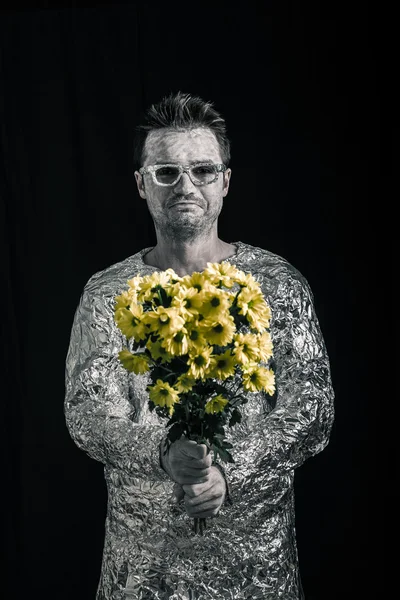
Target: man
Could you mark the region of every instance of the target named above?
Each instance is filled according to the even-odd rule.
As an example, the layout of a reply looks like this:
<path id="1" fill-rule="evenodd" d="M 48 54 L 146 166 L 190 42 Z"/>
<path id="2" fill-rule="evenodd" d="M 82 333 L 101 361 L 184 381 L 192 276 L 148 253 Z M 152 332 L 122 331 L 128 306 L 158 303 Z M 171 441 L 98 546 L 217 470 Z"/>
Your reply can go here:
<path id="1" fill-rule="evenodd" d="M 334 416 L 333 394 L 328 357 L 313 305 L 312 294 L 305 278 L 286 260 L 266 250 L 242 242 L 226 243 L 217 236 L 218 217 L 229 188 L 231 172 L 229 168 L 230 151 L 224 121 L 209 102 L 179 93 L 163 99 L 147 111 L 145 123 L 138 129 L 135 176 L 140 197 L 146 201 L 156 229 L 157 241 L 155 248 L 146 248 L 92 276 L 84 288 L 74 321 L 66 364 L 65 416 L 69 432 L 78 446 L 103 465 L 108 489 L 108 502 L 103 560 L 96 600 L 139 599 L 207 600 L 256 598 L 294 600 L 303 598 L 295 539 L 293 482 L 295 468 L 327 446 Z M 264 393 L 250 394 L 248 403 L 242 408 L 243 420 L 227 431 L 235 462 L 217 466 L 204 446 L 181 437 L 164 456 L 165 421 L 148 409 L 148 376 L 129 373 L 118 362 L 118 354 L 125 342 L 113 320 L 115 296 L 127 287 L 127 279 L 172 267 L 181 276 L 205 269 L 208 262 L 228 262 L 256 277 L 270 306 L 277 392 L 274 401 Z M 196 535 L 190 525 L 193 518 L 208 518 L 204 536 Z"/>

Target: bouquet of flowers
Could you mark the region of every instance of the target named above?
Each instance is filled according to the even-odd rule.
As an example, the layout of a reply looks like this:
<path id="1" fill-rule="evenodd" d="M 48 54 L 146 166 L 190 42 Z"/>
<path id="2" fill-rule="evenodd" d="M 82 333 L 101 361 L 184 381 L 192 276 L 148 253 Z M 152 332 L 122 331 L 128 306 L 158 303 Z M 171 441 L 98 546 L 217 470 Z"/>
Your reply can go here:
<path id="1" fill-rule="evenodd" d="M 139 275 L 127 281 L 129 288 L 116 297 L 114 319 L 119 329 L 131 344 L 131 349 L 125 348 L 119 352 L 119 360 L 128 371 L 140 374 L 150 371 L 149 409 L 167 420 L 166 454 L 172 442 L 183 436 L 205 446 L 224 462 L 234 462 L 231 452 L 232 444 L 225 440 L 225 425 L 231 427 L 240 422 L 242 417 L 239 407 L 248 401 L 242 393 L 263 391 L 273 396 L 275 390 L 274 371 L 269 367 L 273 354 L 273 347 L 269 331 L 271 313 L 258 283 L 251 274 L 247 274 L 228 263 L 208 263 L 205 270 L 181 277 L 171 269 L 143 277 Z M 195 520 L 194 529 L 203 533 L 206 519 Z"/>

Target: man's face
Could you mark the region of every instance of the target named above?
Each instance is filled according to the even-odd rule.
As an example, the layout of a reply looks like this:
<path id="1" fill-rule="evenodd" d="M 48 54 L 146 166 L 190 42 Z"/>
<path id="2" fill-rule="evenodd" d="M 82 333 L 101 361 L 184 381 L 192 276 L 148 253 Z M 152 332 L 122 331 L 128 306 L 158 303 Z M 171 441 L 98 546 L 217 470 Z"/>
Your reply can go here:
<path id="1" fill-rule="evenodd" d="M 138 189 L 140 196 L 146 199 L 148 207 L 155 224 L 156 230 L 169 237 L 173 236 L 176 240 L 188 240 L 211 230 L 221 211 L 223 203 L 223 197 L 227 196 L 231 172 L 229 168 L 225 173 L 219 173 L 218 178 L 214 183 L 198 186 L 193 184 L 188 174 L 183 173 L 178 183 L 170 187 L 159 186 L 153 180 L 151 174 L 141 175 L 135 172 Z M 179 132 L 175 131 L 161 130 L 150 133 L 146 140 L 145 151 L 146 158 L 143 166 L 172 163 L 179 164 L 186 166 L 198 162 L 222 163 L 219 145 L 213 133 L 208 129 L 199 128 L 189 131 Z"/>

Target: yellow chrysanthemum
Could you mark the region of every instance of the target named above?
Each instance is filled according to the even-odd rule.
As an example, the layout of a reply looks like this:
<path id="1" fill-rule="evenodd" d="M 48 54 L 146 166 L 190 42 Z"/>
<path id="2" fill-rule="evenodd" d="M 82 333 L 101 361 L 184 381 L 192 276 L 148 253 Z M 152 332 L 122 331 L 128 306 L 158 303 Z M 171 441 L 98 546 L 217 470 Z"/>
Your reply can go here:
<path id="1" fill-rule="evenodd" d="M 208 375 L 209 377 L 224 380 L 233 375 L 234 375 L 236 362 L 235 356 L 231 354 L 231 350 L 229 349 L 222 354 L 218 355 L 214 355 L 212 358 L 212 368 Z"/>
<path id="2" fill-rule="evenodd" d="M 187 372 L 187 375 L 196 379 L 204 379 L 210 366 L 213 347 L 212 346 L 208 348 L 204 348 L 198 353 L 189 354 L 188 364 L 189 368 Z"/>
<path id="3" fill-rule="evenodd" d="M 181 393 L 185 393 L 192 390 L 192 389 L 196 382 L 196 380 L 184 373 L 178 377 L 177 381 L 174 386 L 177 391 Z"/>
<path id="4" fill-rule="evenodd" d="M 161 341 L 158 339 L 153 342 L 150 337 L 146 345 L 153 359 L 156 360 L 160 359 L 164 362 L 169 362 L 172 360 L 172 356 L 169 353 L 166 348 L 161 345 Z"/>
<path id="5" fill-rule="evenodd" d="M 154 310 L 145 313 L 143 317 L 143 322 L 147 325 L 149 325 L 149 330 L 158 333 L 160 337 L 164 338 L 172 336 L 184 326 L 184 320 L 178 313 L 177 308 L 167 308 L 160 306 Z"/>
<path id="6" fill-rule="evenodd" d="M 124 349 L 118 353 L 120 361 L 125 369 L 136 374 L 141 374 L 147 372 L 149 369 L 149 359 L 147 355 L 143 353 L 136 354 L 132 354 L 128 349 Z"/>
<path id="7" fill-rule="evenodd" d="M 269 395 L 273 395 L 275 391 L 275 376 L 272 370 L 258 365 L 259 364 L 251 363 L 249 365 L 243 368 L 243 386 L 245 390 L 253 392 L 262 391 L 266 391 Z"/>
<path id="8" fill-rule="evenodd" d="M 273 356 L 273 345 L 270 333 L 266 331 L 257 336 L 259 355 L 260 360 L 266 362 Z"/>
<path id="9" fill-rule="evenodd" d="M 239 307 L 239 312 L 244 315 L 245 315 L 251 327 L 260 332 L 269 327 L 271 315 L 270 309 L 264 298 L 264 297 L 261 291 L 255 290 L 246 287 L 242 289 L 237 298 L 237 303 Z"/>
<path id="10" fill-rule="evenodd" d="M 181 281 L 182 285 L 188 288 L 194 287 L 198 292 L 204 291 L 214 287 L 211 283 L 208 277 L 202 273 L 198 272 L 195 272 L 191 275 L 187 275 L 183 277 Z"/>
<path id="11" fill-rule="evenodd" d="M 232 316 L 226 315 L 217 319 L 208 317 L 200 322 L 199 325 L 200 330 L 209 344 L 223 346 L 229 344 L 232 340 L 236 329 L 235 322 Z"/>
<path id="12" fill-rule="evenodd" d="M 194 353 L 198 353 L 208 344 L 202 332 L 200 324 L 196 321 L 192 322 L 186 323 L 185 327 L 188 332 L 188 340 L 189 352 Z"/>
<path id="13" fill-rule="evenodd" d="M 260 285 L 251 273 L 247 273 L 247 274 L 242 271 L 238 271 L 238 272 L 235 277 L 235 281 L 241 285 L 246 287 L 251 290 L 256 290 L 260 291 L 261 290 Z"/>
<path id="14" fill-rule="evenodd" d="M 194 318 L 198 315 L 199 311 L 194 305 L 192 301 L 194 297 L 198 295 L 198 290 L 192 287 L 191 288 L 183 287 L 181 286 L 177 292 L 173 297 L 171 304 L 171 307 L 176 307 L 182 317 L 186 320 L 190 320 Z"/>
<path id="15" fill-rule="evenodd" d="M 232 265 L 228 263 L 213 263 L 209 262 L 204 272 L 213 284 L 217 286 L 221 284 L 222 285 L 227 288 L 231 288 L 234 284 L 239 273 L 238 269 Z"/>
<path id="16" fill-rule="evenodd" d="M 221 395 L 217 395 L 209 400 L 206 404 L 205 407 L 205 412 L 209 414 L 213 414 L 222 412 L 229 400 L 225 398 Z"/>
<path id="17" fill-rule="evenodd" d="M 218 319 L 228 313 L 230 307 L 234 296 L 231 296 L 226 292 L 217 288 L 212 288 L 214 289 L 205 290 L 194 296 L 192 302 L 195 307 L 199 309 L 199 311 L 204 318 L 208 317 Z"/>
<path id="18" fill-rule="evenodd" d="M 137 297 L 140 302 L 145 302 L 150 300 L 153 298 L 154 292 L 152 292 L 152 288 L 156 285 L 153 279 L 151 279 L 151 274 L 146 276 L 142 277 L 142 280 L 139 285 L 137 289 Z"/>
<path id="19" fill-rule="evenodd" d="M 188 353 L 188 349 L 189 347 L 188 342 L 189 340 L 186 328 L 183 328 L 170 337 L 168 337 L 161 341 L 162 346 L 172 355 L 181 356 Z"/>
<path id="20" fill-rule="evenodd" d="M 137 298 L 137 294 L 136 293 L 133 289 L 128 289 L 130 290 L 124 291 L 119 295 L 115 297 L 115 311 L 119 309 L 120 308 L 124 308 L 129 309 L 132 303 L 136 303 Z"/>
<path id="21" fill-rule="evenodd" d="M 180 277 L 170 270 L 160 272 L 156 271 L 149 275 L 142 277 L 142 280 L 139 284 L 137 290 L 137 296 L 140 302 L 150 301 L 156 296 L 157 298 L 158 295 L 155 289 L 158 285 L 165 289 L 171 285 L 171 280 L 174 273 L 174 279 Z"/>
<path id="22" fill-rule="evenodd" d="M 260 358 L 260 352 L 259 348 L 258 339 L 254 334 L 248 334 L 239 333 L 234 336 L 234 347 L 233 352 L 238 362 L 243 364 L 247 364 L 252 361 L 255 361 Z"/>
<path id="23" fill-rule="evenodd" d="M 133 291 L 137 292 L 139 286 L 143 279 L 140 275 L 140 274 L 136 276 L 127 281 L 127 282 L 129 286 Z"/>
<path id="24" fill-rule="evenodd" d="M 166 382 L 164 382 L 160 379 L 157 379 L 156 384 L 149 386 L 149 397 L 157 406 L 164 407 L 164 406 L 169 408 L 169 414 L 172 415 L 174 411 L 174 404 L 179 403 L 179 395 L 177 391 Z"/>
<path id="25" fill-rule="evenodd" d="M 143 320 L 143 310 L 141 305 L 136 304 L 132 304 L 129 309 L 124 308 L 120 308 L 115 311 L 114 319 L 118 327 L 129 340 L 132 336 L 137 342 L 146 338 L 147 329 Z"/>

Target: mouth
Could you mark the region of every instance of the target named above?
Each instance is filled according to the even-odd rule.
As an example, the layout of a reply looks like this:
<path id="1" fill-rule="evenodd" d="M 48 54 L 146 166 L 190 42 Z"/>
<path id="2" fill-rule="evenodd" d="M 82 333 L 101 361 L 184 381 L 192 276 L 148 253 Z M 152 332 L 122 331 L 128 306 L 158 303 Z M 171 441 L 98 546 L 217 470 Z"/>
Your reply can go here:
<path id="1" fill-rule="evenodd" d="M 194 205 L 198 206 L 200 205 L 196 202 L 192 201 L 178 201 L 180 202 L 173 203 L 171 206 L 171 207 L 180 206 Z"/>

